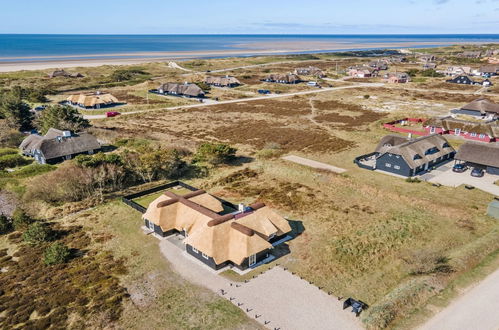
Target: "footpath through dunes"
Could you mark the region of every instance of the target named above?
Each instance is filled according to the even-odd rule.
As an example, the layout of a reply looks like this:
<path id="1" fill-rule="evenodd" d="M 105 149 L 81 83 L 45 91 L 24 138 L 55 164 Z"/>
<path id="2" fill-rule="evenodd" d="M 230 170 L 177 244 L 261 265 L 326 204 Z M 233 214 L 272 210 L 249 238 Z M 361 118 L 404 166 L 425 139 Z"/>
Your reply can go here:
<path id="1" fill-rule="evenodd" d="M 269 270 L 246 283 L 235 283 L 223 277 L 200 262 L 188 255 L 176 241 L 175 237 L 160 240 L 160 249 L 163 254 L 170 262 L 175 271 L 183 277 L 193 283 L 207 288 L 227 299 L 244 311 L 248 317 L 254 319 L 270 329 L 303 330 L 301 329 L 316 330 L 331 329 L 346 330 L 363 329 L 361 323 L 350 310 L 343 310 L 341 301 L 299 277 L 277 266 Z"/>

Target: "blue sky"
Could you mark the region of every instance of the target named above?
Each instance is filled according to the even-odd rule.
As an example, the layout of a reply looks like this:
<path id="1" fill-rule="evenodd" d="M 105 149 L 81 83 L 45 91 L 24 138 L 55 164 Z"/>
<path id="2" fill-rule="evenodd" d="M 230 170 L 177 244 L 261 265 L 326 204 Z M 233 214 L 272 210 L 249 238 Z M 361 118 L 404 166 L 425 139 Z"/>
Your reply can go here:
<path id="1" fill-rule="evenodd" d="M 64 0 L 2 0 L 2 9 L 0 13 L 0 33 L 77 33 L 126 34 L 231 33 L 349 34 L 386 33 L 499 33 L 499 0 L 328 0 L 211 0 L 191 0 L 187 1 L 153 0 L 142 1 L 134 0 Z"/>

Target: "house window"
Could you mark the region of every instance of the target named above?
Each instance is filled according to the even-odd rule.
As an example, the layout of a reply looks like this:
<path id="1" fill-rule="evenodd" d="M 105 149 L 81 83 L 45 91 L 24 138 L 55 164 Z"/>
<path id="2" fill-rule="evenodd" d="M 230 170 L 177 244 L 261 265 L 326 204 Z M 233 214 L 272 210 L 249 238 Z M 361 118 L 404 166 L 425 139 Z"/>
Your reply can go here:
<path id="1" fill-rule="evenodd" d="M 433 148 L 428 148 L 430 149 L 426 150 L 425 155 L 429 155 L 434 154 L 440 151 L 439 150 L 439 149 L 435 147 L 431 147 Z"/>
<path id="2" fill-rule="evenodd" d="M 456 128 L 455 131 L 455 135 L 460 135 L 461 133 L 461 129 L 460 128 Z"/>
<path id="3" fill-rule="evenodd" d="M 395 164 L 394 169 L 399 170 L 400 168 L 400 166 L 396 165 Z"/>
<path id="4" fill-rule="evenodd" d="M 435 133 L 436 131 L 436 127 L 432 126 L 430 128 L 430 133 Z"/>
<path id="5" fill-rule="evenodd" d="M 199 253 L 199 252 L 196 248 L 192 247 L 192 251 L 195 253 Z"/>
<path id="6" fill-rule="evenodd" d="M 415 160 L 422 159 L 422 158 L 419 154 L 415 154 L 417 155 L 414 155 L 413 159 Z"/>
<path id="7" fill-rule="evenodd" d="M 484 139 L 485 138 L 485 134 L 480 134 L 479 137 L 480 139 Z"/>
<path id="8" fill-rule="evenodd" d="M 442 147 L 443 148 L 447 148 L 451 146 L 446 142 L 445 142 Z"/>
<path id="9" fill-rule="evenodd" d="M 397 160 L 399 158 L 401 157 L 398 155 L 396 155 Z"/>
<path id="10" fill-rule="evenodd" d="M 476 137 L 477 135 L 477 133 L 471 133 L 470 136 L 472 137 Z"/>
<path id="11" fill-rule="evenodd" d="M 393 165 L 389 163 L 385 163 L 385 167 L 391 168 L 390 167 Z"/>
<path id="12" fill-rule="evenodd" d="M 209 259 L 209 256 L 204 253 L 202 253 L 203 258 L 208 259 Z"/>

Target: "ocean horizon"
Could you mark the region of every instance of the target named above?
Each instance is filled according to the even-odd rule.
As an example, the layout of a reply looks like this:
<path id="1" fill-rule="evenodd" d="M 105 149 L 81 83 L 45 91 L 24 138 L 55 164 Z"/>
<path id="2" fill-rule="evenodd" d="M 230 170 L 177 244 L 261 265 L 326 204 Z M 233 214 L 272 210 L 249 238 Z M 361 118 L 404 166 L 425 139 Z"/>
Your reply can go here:
<path id="1" fill-rule="evenodd" d="M 321 48 L 318 52 L 374 49 L 373 44 L 397 44 L 404 43 L 405 48 L 435 47 L 458 43 L 499 43 L 499 34 L 173 34 L 169 35 L 159 34 L 64 34 L 0 34 L 0 62 L 6 62 L 25 57 L 33 60 L 46 58 L 55 59 L 59 57 L 74 57 L 74 59 L 97 58 L 101 56 L 126 55 L 130 54 L 129 58 L 133 58 L 133 53 L 189 52 L 212 51 L 248 51 L 248 53 L 258 53 L 258 49 L 248 47 L 248 45 L 275 45 L 279 43 L 323 43 L 340 44 L 343 48 L 339 50 L 334 48 L 328 49 Z M 387 48 L 402 48 L 396 46 Z"/>

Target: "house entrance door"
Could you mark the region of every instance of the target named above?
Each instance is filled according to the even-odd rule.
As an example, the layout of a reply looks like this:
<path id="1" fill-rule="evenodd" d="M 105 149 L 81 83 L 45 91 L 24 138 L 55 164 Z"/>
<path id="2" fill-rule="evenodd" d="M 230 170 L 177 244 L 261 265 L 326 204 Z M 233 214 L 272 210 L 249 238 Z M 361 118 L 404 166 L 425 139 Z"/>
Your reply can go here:
<path id="1" fill-rule="evenodd" d="M 250 268 L 252 266 L 256 263 L 256 254 L 254 254 L 250 256 L 249 259 L 249 264 Z"/>

